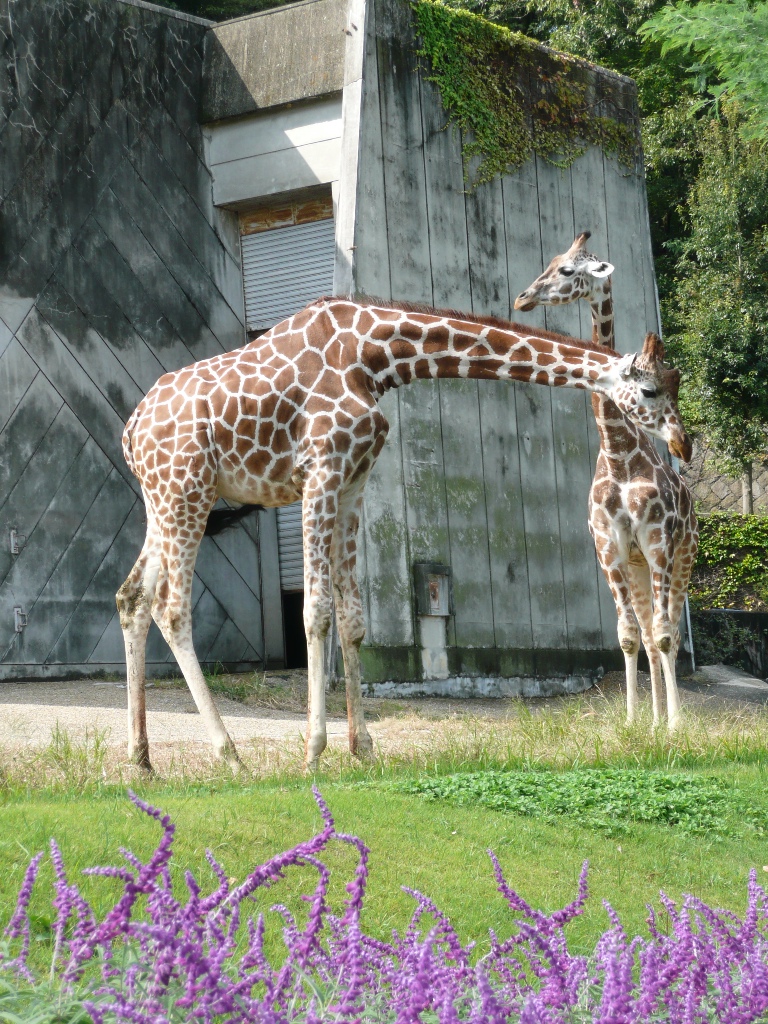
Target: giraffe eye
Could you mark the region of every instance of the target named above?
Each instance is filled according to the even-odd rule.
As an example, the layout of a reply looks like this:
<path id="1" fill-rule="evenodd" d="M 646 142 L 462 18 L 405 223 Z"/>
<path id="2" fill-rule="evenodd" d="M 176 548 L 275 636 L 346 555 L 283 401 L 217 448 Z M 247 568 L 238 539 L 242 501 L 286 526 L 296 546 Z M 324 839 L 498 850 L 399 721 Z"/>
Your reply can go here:
<path id="1" fill-rule="evenodd" d="M 651 398 L 655 398 L 657 395 L 657 391 L 655 388 L 641 387 L 641 392 L 644 397 Z"/>
<path id="2" fill-rule="evenodd" d="M 569 277 L 573 275 L 575 271 L 573 267 L 566 267 L 568 266 L 560 268 L 560 274 L 564 276 Z"/>

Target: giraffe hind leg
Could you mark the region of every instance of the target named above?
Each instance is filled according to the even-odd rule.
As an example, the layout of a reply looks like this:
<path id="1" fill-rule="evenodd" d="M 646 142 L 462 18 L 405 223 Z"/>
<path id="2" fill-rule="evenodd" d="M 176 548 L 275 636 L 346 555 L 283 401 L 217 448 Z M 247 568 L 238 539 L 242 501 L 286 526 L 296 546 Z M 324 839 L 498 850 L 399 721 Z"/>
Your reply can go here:
<path id="1" fill-rule="evenodd" d="M 350 752 L 361 759 L 370 759 L 373 755 L 373 743 L 364 720 L 361 683 L 360 648 L 365 635 L 363 611 L 356 575 L 357 536 L 364 478 L 356 482 L 355 487 L 341 497 L 333 536 L 332 567 L 338 625 L 344 663 Z"/>
<path id="2" fill-rule="evenodd" d="M 148 521 L 147 535 L 141 553 L 130 574 L 117 592 L 116 599 L 126 652 L 126 672 L 128 715 L 128 755 L 130 760 L 146 771 L 153 771 L 150 760 L 146 718 L 145 676 L 146 640 L 151 618 L 151 608 L 154 598 L 160 564 L 159 541 L 154 523 L 151 516 Z"/>
<path id="3" fill-rule="evenodd" d="M 161 575 L 151 610 L 152 615 L 177 662 L 191 693 L 208 733 L 216 755 L 234 767 L 240 767 L 240 761 L 233 743 L 220 716 L 204 678 L 194 647 L 192 633 L 192 585 L 195 561 L 205 525 L 205 516 L 192 526 L 187 522 L 186 535 L 182 544 L 175 529 L 164 529 L 164 541 L 161 559 Z"/>
<path id="4" fill-rule="evenodd" d="M 676 681 L 676 659 L 679 640 L 679 632 L 675 623 L 671 618 L 671 586 L 673 573 L 666 571 L 666 564 L 664 569 L 655 569 L 652 573 L 652 585 L 654 600 L 653 629 L 653 637 L 660 654 L 666 690 L 668 730 L 673 733 L 679 726 L 681 721 L 679 693 Z M 678 619 L 682 608 L 677 608 Z"/>
<path id="5" fill-rule="evenodd" d="M 696 550 L 696 542 L 688 537 L 675 553 L 672 574 L 669 589 L 669 618 L 673 628 L 670 649 L 660 655 L 664 664 L 669 723 L 669 727 L 672 732 L 678 728 L 681 720 L 681 708 L 676 678 L 676 665 L 680 639 L 679 624 L 683 609 Z"/>

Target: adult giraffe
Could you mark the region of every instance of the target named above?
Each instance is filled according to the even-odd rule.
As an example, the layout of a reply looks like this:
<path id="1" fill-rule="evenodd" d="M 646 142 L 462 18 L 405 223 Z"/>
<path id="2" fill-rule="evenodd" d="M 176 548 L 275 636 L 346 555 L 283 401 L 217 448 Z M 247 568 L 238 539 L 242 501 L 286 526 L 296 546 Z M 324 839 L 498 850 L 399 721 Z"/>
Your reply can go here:
<path id="1" fill-rule="evenodd" d="M 274 507 L 302 499 L 309 698 L 305 759 L 313 767 L 326 744 L 323 644 L 330 622 L 333 586 L 345 670 L 351 751 L 363 755 L 373 750 L 362 712 L 359 650 L 365 631 L 356 577 L 356 541 L 364 483 L 386 439 L 388 425 L 377 404 L 381 393 L 417 378 L 460 377 L 530 381 L 543 385 L 583 388 L 608 394 L 627 415 L 678 450 L 688 442 L 668 386 L 668 371 L 561 335 L 499 321 L 422 307 L 334 298 L 320 299 L 244 347 L 163 376 L 134 411 L 123 436 L 125 459 L 141 483 L 147 514 L 147 536 L 138 560 L 116 597 L 126 646 L 129 719 L 129 755 L 143 767 L 150 768 L 144 696 L 145 642 L 152 615 L 182 670 L 219 756 L 236 762 L 237 754 L 207 689 L 193 646 L 191 630 L 191 589 L 196 553 L 216 497 Z"/>
<path id="2" fill-rule="evenodd" d="M 679 639 L 678 626 L 697 549 L 698 529 L 691 495 L 683 479 L 661 457 L 652 441 L 605 396 L 593 393 L 592 401 L 600 442 L 596 471 L 589 498 L 589 526 L 603 572 L 609 585 L 617 609 L 619 641 L 625 656 L 628 722 L 635 718 L 637 707 L 637 663 L 640 640 L 632 612 L 637 618 L 650 666 L 654 726 L 661 720 L 661 689 L 662 667 L 666 687 L 668 726 L 673 731 L 679 723 L 680 708 L 675 668 Z M 591 307 L 593 341 L 615 349 L 614 318 L 611 281 L 614 266 L 591 255 L 585 247 L 591 232 L 581 232 L 566 252 L 553 258 L 546 270 L 515 300 L 515 309 L 529 311 L 538 305 L 557 305 L 585 299 Z M 638 363 L 662 364 L 665 354 L 659 337 L 650 334 Z M 670 370 L 668 387 L 676 400 L 678 383 L 677 371 Z M 687 463 L 691 455 L 690 443 L 673 453 Z"/>

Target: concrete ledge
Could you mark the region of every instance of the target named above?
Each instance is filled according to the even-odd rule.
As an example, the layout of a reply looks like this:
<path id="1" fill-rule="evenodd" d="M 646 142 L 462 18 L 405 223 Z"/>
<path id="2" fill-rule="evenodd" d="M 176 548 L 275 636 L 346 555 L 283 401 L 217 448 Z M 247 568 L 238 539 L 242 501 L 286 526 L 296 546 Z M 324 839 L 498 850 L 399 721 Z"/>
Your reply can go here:
<path id="1" fill-rule="evenodd" d="M 188 22 L 208 27 L 216 24 L 216 22 L 210 19 L 205 19 L 159 5 L 147 2 L 144 0 L 117 0 L 117 2 L 130 6 L 146 9 L 152 11 L 171 17 Z"/>
<path id="2" fill-rule="evenodd" d="M 311 3 L 291 5 L 216 25 L 206 33 L 200 121 L 209 123 L 307 99 L 341 92 L 344 84 L 344 66 L 346 39 L 347 0 L 317 0 Z"/>
<path id="3" fill-rule="evenodd" d="M 603 673 L 599 675 L 573 675 L 561 678 L 516 677 L 512 678 L 455 676 L 442 680 L 428 680 L 410 683 L 391 681 L 363 684 L 363 695 L 371 697 L 450 697 L 454 698 L 505 697 L 547 697 L 580 693 L 590 689 Z"/>
<path id="4" fill-rule="evenodd" d="M 106 676 L 119 676 L 124 679 L 126 671 L 125 662 L 117 663 L 66 665 L 7 664 L 0 666 L 0 686 L 3 682 L 16 683 L 47 681 L 63 681 L 83 679 L 102 679 Z M 212 670 L 218 668 L 226 672 L 247 672 L 264 671 L 265 667 L 262 662 L 202 662 L 202 668 Z M 175 662 L 152 663 L 148 662 L 146 666 L 147 679 L 158 678 L 180 677 L 181 673 Z"/>
<path id="5" fill-rule="evenodd" d="M 448 668 L 448 680 L 493 680 L 500 683 L 510 680 L 537 680 L 542 683 L 583 678 L 594 681 L 602 677 L 607 671 L 624 669 L 624 660 L 620 651 L 608 650 L 583 650 L 450 647 L 446 648 Z M 417 646 L 387 647 L 364 644 L 360 651 L 364 685 L 433 685 L 436 681 L 423 679 L 421 648 Z M 576 692 L 560 688 L 559 692 Z"/>

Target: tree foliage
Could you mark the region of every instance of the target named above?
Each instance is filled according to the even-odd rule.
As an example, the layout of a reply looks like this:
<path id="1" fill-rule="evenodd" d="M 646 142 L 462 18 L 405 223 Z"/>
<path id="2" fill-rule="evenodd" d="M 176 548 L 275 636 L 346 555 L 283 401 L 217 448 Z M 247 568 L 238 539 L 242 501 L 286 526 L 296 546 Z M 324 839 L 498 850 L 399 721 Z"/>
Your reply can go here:
<path id="1" fill-rule="evenodd" d="M 747 136 L 768 138 L 768 3 L 743 0 L 717 0 L 713 2 L 692 5 L 686 1 L 661 8 L 640 30 L 641 37 L 661 44 L 662 58 L 672 54 L 695 55 L 701 63 L 693 66 L 692 71 L 700 74 L 709 70 L 717 76 L 719 83 L 709 88 L 715 100 L 726 94 L 738 103 L 743 115 L 742 129 Z"/>
<path id="2" fill-rule="evenodd" d="M 672 331 L 669 341 L 670 354 L 688 373 L 683 395 L 683 408 L 690 424 L 705 431 L 725 470 L 737 474 L 765 451 L 768 422 L 768 240 L 768 144 L 743 137 L 743 116 L 732 102 L 725 107 L 725 117 L 710 119 L 701 140 L 702 167 L 688 200 L 691 233 L 681 252 L 676 285 L 665 309 Z"/>

